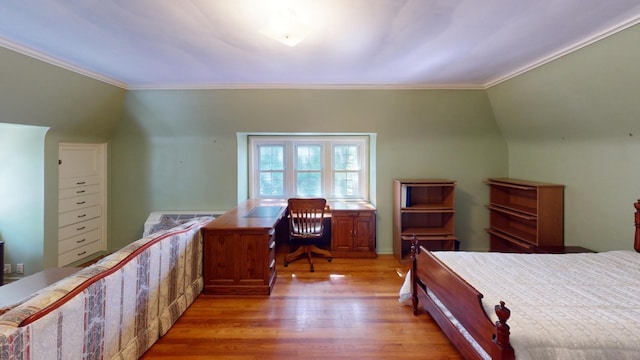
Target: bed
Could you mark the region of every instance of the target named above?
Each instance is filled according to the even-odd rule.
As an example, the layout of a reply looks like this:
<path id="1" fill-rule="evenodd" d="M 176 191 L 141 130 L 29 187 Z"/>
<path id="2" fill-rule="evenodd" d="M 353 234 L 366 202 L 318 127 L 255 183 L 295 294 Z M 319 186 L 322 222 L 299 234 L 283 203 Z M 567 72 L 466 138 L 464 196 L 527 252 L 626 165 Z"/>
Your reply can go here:
<path id="1" fill-rule="evenodd" d="M 430 251 L 412 242 L 411 296 L 414 315 L 429 313 L 465 359 L 471 359 L 599 359 L 603 358 L 640 359 L 640 199 L 635 204 L 635 232 L 634 251 L 613 251 L 598 253 L 560 254 L 531 254 Z"/>

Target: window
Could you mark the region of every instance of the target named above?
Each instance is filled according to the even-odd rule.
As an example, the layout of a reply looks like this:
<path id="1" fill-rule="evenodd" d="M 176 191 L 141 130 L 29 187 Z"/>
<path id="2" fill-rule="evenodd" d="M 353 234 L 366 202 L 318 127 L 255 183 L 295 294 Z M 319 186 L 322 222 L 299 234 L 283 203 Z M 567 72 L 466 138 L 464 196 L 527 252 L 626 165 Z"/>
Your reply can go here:
<path id="1" fill-rule="evenodd" d="M 250 198 L 323 197 L 329 199 L 342 199 L 367 200 L 368 188 L 368 136 L 249 136 Z"/>

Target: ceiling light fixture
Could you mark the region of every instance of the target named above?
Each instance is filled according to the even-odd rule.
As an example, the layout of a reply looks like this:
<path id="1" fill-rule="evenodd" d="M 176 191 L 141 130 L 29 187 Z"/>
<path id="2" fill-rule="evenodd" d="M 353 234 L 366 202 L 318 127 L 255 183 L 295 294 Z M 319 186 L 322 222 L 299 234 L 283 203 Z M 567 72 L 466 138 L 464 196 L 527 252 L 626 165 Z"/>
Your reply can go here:
<path id="1" fill-rule="evenodd" d="M 301 42 L 309 33 L 309 27 L 298 19 L 294 11 L 290 9 L 286 9 L 279 12 L 268 21 L 265 26 L 259 30 L 262 34 L 278 41 L 292 47 Z"/>

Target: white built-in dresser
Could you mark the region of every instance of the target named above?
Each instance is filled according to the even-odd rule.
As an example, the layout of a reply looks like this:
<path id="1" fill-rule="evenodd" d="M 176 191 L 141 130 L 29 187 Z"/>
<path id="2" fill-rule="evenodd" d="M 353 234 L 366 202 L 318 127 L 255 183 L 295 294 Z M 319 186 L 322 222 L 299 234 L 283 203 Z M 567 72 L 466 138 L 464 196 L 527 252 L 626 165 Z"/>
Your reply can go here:
<path id="1" fill-rule="evenodd" d="M 58 266 L 64 266 L 89 257 L 106 249 L 106 195 L 105 144 L 85 144 L 61 143 L 59 147 L 59 193 L 58 206 L 59 210 L 58 229 Z"/>

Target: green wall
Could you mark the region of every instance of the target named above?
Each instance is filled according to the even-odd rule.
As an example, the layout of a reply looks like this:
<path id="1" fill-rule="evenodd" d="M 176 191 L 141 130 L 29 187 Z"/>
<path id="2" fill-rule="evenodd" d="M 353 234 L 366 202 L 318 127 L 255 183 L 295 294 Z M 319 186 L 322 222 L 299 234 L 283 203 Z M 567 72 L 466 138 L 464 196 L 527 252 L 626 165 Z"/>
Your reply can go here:
<path id="1" fill-rule="evenodd" d="M 485 90 L 234 90 L 130 91 L 0 48 L 0 123 L 17 124 L 39 127 L 25 142 L 34 144 L 24 153 L 37 159 L 32 171 L 42 171 L 44 182 L 33 181 L 33 195 L 43 191 L 43 202 L 35 201 L 27 214 L 43 214 L 42 237 L 15 248 L 20 241 L 12 241 L 17 227 L 32 227 L 33 218 L 0 223 L 0 236 L 9 242 L 9 263 L 28 262 L 27 273 L 55 265 L 57 245 L 57 150 L 59 142 L 107 142 L 109 146 L 109 247 L 113 250 L 139 238 L 146 215 L 156 209 L 229 209 L 238 202 L 237 134 L 247 132 L 362 132 L 377 134 L 377 167 L 376 204 L 378 211 L 378 252 L 391 253 L 391 179 L 446 177 L 458 181 L 456 231 L 464 249 L 483 250 L 488 246 L 484 230 L 488 222 L 486 185 L 481 182 L 488 176 L 510 176 L 566 184 L 565 234 L 567 244 L 588 246 L 597 250 L 631 248 L 633 200 L 640 197 L 639 130 L 640 58 L 640 26 L 636 26 L 512 79 Z M 24 260 L 16 255 L 36 245 L 43 255 Z"/>
<path id="2" fill-rule="evenodd" d="M 392 178 L 450 178 L 458 181 L 456 227 L 463 249 L 486 249 L 488 245 L 484 232 L 488 219 L 484 206 L 488 191 L 483 181 L 486 177 L 507 175 L 506 145 L 494 121 L 486 92 L 481 90 L 186 90 L 181 91 L 130 91 L 125 102 L 125 114 L 112 140 L 111 246 L 120 247 L 140 235 L 146 215 L 153 210 L 228 209 L 237 205 L 237 132 L 354 132 L 377 133 L 377 183 L 376 194 L 378 242 L 378 253 L 392 253 Z"/>
<path id="3" fill-rule="evenodd" d="M 10 154 L 32 153 L 33 169 L 42 172 L 42 184 L 32 182 L 33 194 L 41 194 L 40 200 L 31 203 L 27 214 L 35 214 L 38 224 L 34 224 L 34 217 L 16 217 L 14 221 L 0 223 L 0 233 L 5 241 L 6 262 L 14 265 L 19 262 L 25 263 L 25 274 L 36 272 L 48 267 L 57 266 L 57 234 L 58 210 L 57 195 L 58 179 L 57 166 L 59 142 L 108 142 L 120 118 L 126 91 L 121 88 L 60 68 L 0 47 L 0 123 L 35 126 L 49 129 L 44 136 L 30 136 L 12 148 L 2 145 L 0 156 L 14 156 Z M 1 135 L 10 139 L 25 132 L 19 127 L 0 127 Z M 7 238 L 8 234 L 18 234 L 26 228 L 32 228 L 28 239 L 17 235 Z M 0 187 L 12 186 L 2 182 Z M 35 152 L 41 152 L 40 156 L 35 156 Z"/>
<path id="4" fill-rule="evenodd" d="M 44 139 L 48 127 L 5 124 L 0 123 L 0 189 L 0 240 L 5 241 L 5 259 L 18 259 L 14 261 L 4 261 L 12 265 L 12 272 L 16 271 L 16 263 L 23 263 L 25 271 L 41 268 L 44 249 L 44 166 Z"/>
<path id="5" fill-rule="evenodd" d="M 640 24 L 628 29 L 492 88 L 488 92 L 497 122 L 508 144 L 509 162 L 509 176 L 565 184 L 565 244 L 580 245 L 597 250 L 632 249 L 633 235 L 633 202 L 640 197 L 640 48 Z"/>

